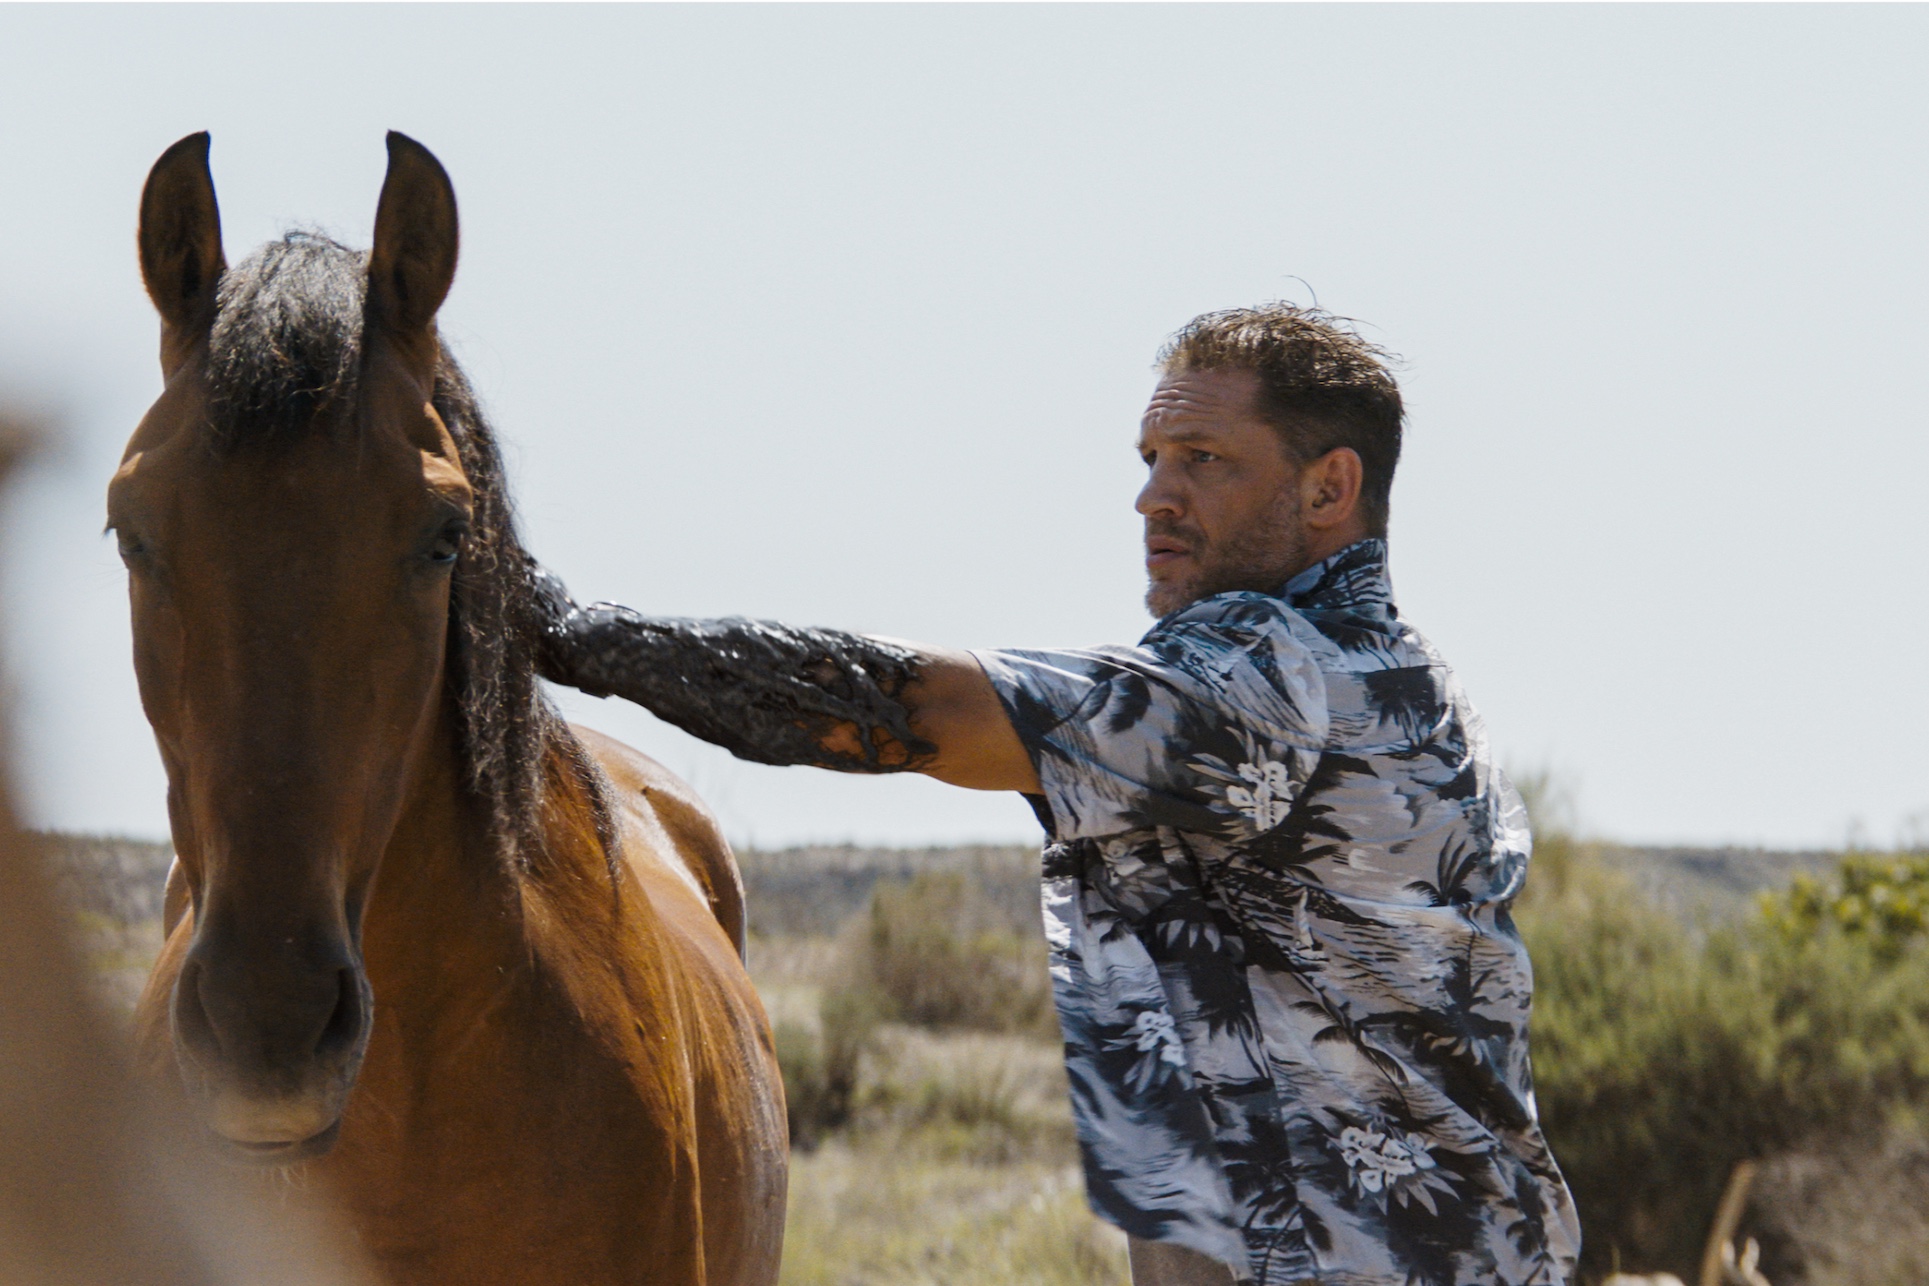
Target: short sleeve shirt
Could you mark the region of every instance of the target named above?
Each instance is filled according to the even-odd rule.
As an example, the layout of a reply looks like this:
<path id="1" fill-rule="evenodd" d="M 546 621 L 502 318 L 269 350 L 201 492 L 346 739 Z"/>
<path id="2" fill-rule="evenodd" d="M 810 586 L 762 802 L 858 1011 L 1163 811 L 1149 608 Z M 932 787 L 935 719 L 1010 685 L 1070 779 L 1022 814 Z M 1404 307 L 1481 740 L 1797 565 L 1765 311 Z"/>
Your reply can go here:
<path id="1" fill-rule="evenodd" d="M 1314 1281 L 1333 1286 L 1560 1286 L 1573 1272 L 1580 1237 L 1573 1205 L 1538 1125 L 1528 1059 L 1529 961 L 1508 913 L 1526 875 L 1531 842 L 1520 797 L 1492 763 L 1482 725 L 1444 661 L 1395 611 L 1380 540 L 1355 544 L 1294 578 L 1279 595 L 1230 592 L 1200 601 L 1161 621 L 1135 647 L 975 652 L 1038 769 L 1046 828 L 1043 911 L 1088 1191 L 1095 1210 L 1136 1237 L 1180 1243 L 1233 1265 L 1264 1286 Z"/>

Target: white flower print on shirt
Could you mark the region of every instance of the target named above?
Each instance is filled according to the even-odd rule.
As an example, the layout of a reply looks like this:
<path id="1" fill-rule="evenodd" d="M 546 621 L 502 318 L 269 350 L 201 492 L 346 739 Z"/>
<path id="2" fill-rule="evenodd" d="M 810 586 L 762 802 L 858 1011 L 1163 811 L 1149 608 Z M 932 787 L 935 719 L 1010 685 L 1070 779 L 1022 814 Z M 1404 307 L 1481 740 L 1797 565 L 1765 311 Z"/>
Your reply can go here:
<path id="1" fill-rule="evenodd" d="M 1183 1045 L 1174 1021 L 1170 1014 L 1162 1010 L 1145 1010 L 1138 1015 L 1132 1027 L 1137 1050 L 1148 1053 L 1156 1051 L 1162 1062 L 1175 1067 L 1183 1067 L 1185 1063 Z"/>
<path id="2" fill-rule="evenodd" d="M 1285 820 L 1289 812 L 1295 790 L 1287 766 L 1279 761 L 1266 761 L 1261 763 L 1243 763 L 1236 769 L 1239 777 L 1250 784 L 1249 788 L 1230 784 L 1226 788 L 1227 801 L 1247 816 L 1260 831 L 1269 831 Z"/>
<path id="3" fill-rule="evenodd" d="M 1353 1181 L 1366 1192 L 1379 1192 L 1393 1180 L 1411 1175 L 1422 1169 L 1432 1169 L 1435 1164 L 1424 1141 L 1411 1134 L 1403 1139 L 1349 1125 L 1340 1136 L 1342 1156 L 1353 1172 Z"/>
<path id="4" fill-rule="evenodd" d="M 1162 1009 L 1146 1009 L 1138 1012 L 1129 1027 L 1122 1025 L 1116 1029 L 1118 1034 L 1107 1042 L 1111 1049 L 1136 1051 L 1138 1055 L 1125 1075 L 1133 1093 L 1142 1093 L 1152 1087 L 1181 1077 L 1187 1065 L 1182 1038 L 1170 1013 Z"/>
<path id="5" fill-rule="evenodd" d="M 1438 1167 L 1422 1135 L 1391 1130 L 1383 1132 L 1348 1126 L 1339 1135 L 1340 1152 L 1349 1168 L 1349 1179 L 1359 1191 L 1369 1194 L 1384 1193 L 1403 1204 L 1416 1203 L 1437 1213 L 1436 1196 L 1455 1197 L 1454 1186 Z"/>
<path id="6" fill-rule="evenodd" d="M 1237 765 L 1210 753 L 1192 757 L 1189 767 L 1220 784 L 1206 789 L 1220 795 L 1226 810 L 1238 813 L 1259 833 L 1270 832 L 1286 821 L 1303 788 L 1303 773 L 1295 773 L 1291 748 L 1265 742 L 1241 728 L 1237 731 L 1243 752 Z"/>

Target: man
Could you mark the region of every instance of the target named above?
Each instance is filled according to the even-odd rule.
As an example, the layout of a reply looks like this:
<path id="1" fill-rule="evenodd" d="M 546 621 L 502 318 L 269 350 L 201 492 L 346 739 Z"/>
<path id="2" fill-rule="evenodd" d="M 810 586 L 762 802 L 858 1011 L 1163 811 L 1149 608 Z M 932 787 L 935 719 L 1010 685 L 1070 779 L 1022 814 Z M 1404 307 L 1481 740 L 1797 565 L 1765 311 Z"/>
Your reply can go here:
<path id="1" fill-rule="evenodd" d="M 1088 1190 L 1094 1209 L 1128 1233 L 1137 1285 L 1251 1281 L 1263 1286 L 1559 1286 L 1572 1271 L 1579 1244 L 1574 1208 L 1537 1124 L 1527 1054 L 1530 968 L 1507 911 L 1524 880 L 1530 843 L 1520 798 L 1491 763 L 1482 726 L 1441 657 L 1396 614 L 1385 569 L 1388 495 L 1400 447 L 1403 405 L 1379 350 L 1316 310 L 1277 305 L 1200 316 L 1168 343 L 1137 444 L 1150 473 L 1140 497 L 1154 626 L 1136 647 L 972 652 L 741 621 L 652 620 L 607 604 L 579 610 L 551 577 L 538 576 L 551 618 L 545 673 L 591 692 L 623 695 L 748 759 L 876 772 L 914 769 L 963 787 L 1024 792 L 1046 827 L 1043 908 Z"/>

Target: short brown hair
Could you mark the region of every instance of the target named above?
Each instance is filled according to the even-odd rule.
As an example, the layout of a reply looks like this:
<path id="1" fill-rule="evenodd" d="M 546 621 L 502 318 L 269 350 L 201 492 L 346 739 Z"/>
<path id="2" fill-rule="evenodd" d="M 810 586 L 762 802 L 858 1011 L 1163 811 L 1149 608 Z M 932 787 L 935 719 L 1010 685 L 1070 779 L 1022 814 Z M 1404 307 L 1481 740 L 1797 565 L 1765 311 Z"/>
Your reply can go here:
<path id="1" fill-rule="evenodd" d="M 1279 430 L 1292 457 L 1305 464 L 1339 447 L 1352 448 L 1364 465 L 1360 509 L 1371 533 L 1386 534 L 1391 486 L 1401 447 L 1404 404 L 1389 369 L 1393 356 L 1360 336 L 1349 321 L 1316 309 L 1278 302 L 1255 307 L 1223 310 L 1198 316 L 1165 343 L 1158 356 L 1159 369 L 1168 374 L 1189 370 L 1239 369 L 1253 372 L 1260 379 L 1259 414 Z"/>

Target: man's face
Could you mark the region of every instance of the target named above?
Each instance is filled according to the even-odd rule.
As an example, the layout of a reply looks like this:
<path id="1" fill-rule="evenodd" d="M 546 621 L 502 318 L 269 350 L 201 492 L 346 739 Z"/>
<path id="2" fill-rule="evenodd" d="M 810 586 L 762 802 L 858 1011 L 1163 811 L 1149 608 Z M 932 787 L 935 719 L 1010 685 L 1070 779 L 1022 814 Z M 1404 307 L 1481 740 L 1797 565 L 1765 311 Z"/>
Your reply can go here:
<path id="1" fill-rule="evenodd" d="M 1144 518 L 1149 611 L 1159 618 L 1200 599 L 1231 590 L 1274 592 L 1306 565 L 1307 535 L 1302 521 L 1298 466 L 1290 459 L 1279 432 L 1260 417 L 1256 409 L 1259 379 L 1249 371 L 1222 369 L 1173 372 L 1161 380 L 1144 415 L 1137 446 L 1151 473 L 1135 505 Z"/>

